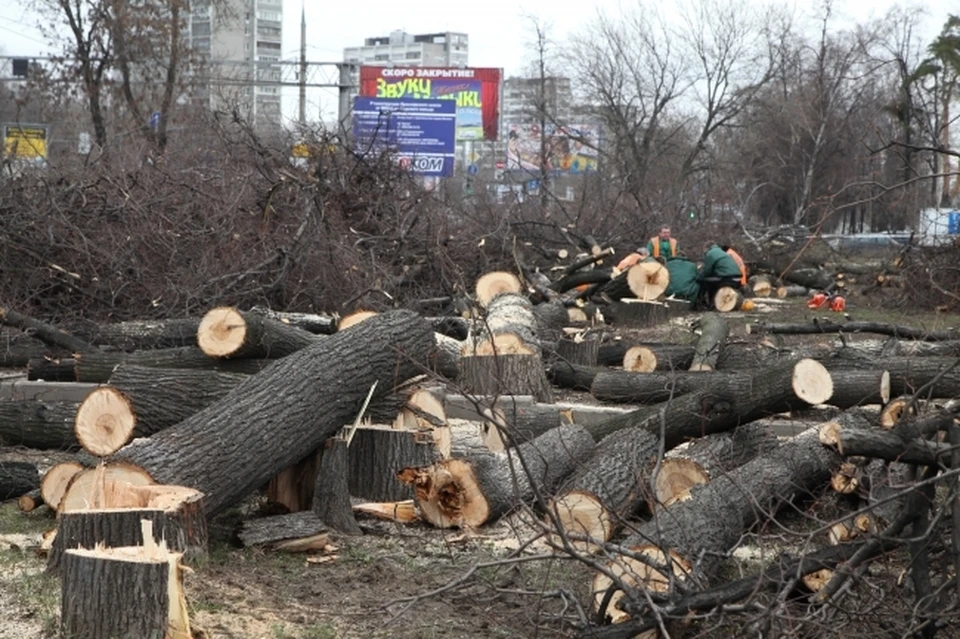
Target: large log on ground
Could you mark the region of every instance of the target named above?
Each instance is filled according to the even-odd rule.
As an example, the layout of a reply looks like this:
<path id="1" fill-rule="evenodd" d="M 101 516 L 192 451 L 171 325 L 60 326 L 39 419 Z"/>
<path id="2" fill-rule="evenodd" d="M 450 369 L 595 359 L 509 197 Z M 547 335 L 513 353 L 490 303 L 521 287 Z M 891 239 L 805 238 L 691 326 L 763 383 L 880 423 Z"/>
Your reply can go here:
<path id="1" fill-rule="evenodd" d="M 695 346 L 664 344 L 640 344 L 628 348 L 624 353 L 620 361 L 605 361 L 599 362 L 606 365 L 622 363 L 623 370 L 633 372 L 675 371 L 688 370 L 694 358 Z M 614 348 L 607 352 L 612 355 Z"/>
<path id="2" fill-rule="evenodd" d="M 817 429 L 812 429 L 786 442 L 771 453 L 760 457 L 693 490 L 689 499 L 657 511 L 654 518 L 623 542 L 624 547 L 643 552 L 653 547 L 691 569 L 690 577 L 696 576 L 708 581 L 726 554 L 740 542 L 744 532 L 757 522 L 762 513 L 773 512 L 799 495 L 811 493 L 823 485 L 840 463 L 840 457 L 820 444 Z M 633 570 L 624 574 L 624 581 L 643 587 L 644 583 L 655 582 L 656 590 L 670 590 L 672 582 L 650 566 L 626 557 L 619 557 L 616 562 Z M 598 573 L 593 582 L 593 598 L 598 602 L 604 598 L 612 584 L 608 577 Z"/>
<path id="3" fill-rule="evenodd" d="M 658 262 L 651 260 L 635 264 L 603 286 L 601 291 L 609 297 L 616 300 L 629 297 L 638 299 L 642 301 L 652 301 L 660 299 L 669 285 L 669 273 L 665 267 Z"/>
<path id="4" fill-rule="evenodd" d="M 69 450 L 78 448 L 78 442 L 74 432 L 74 420 L 79 406 L 78 402 L 46 402 L 31 400 L 0 400 L 0 442 L 8 446 L 24 446 L 37 449 Z"/>
<path id="5" fill-rule="evenodd" d="M 0 307 L 0 322 L 27 331 L 36 338 L 46 343 L 74 353 L 87 352 L 94 352 L 98 350 L 96 346 L 45 323 L 8 308 Z"/>
<path id="6" fill-rule="evenodd" d="M 881 367 L 890 374 L 890 392 L 891 396 L 910 395 L 923 388 L 922 398 L 953 398 L 957 396 L 957 390 L 960 386 L 960 368 L 957 364 L 957 359 L 949 357 L 886 357 L 878 362 L 860 359 L 821 359 L 832 370 L 874 370 Z"/>
<path id="7" fill-rule="evenodd" d="M 13 461 L 0 461 L 0 501 L 18 498 L 27 493 L 39 488 L 41 479 L 37 468 L 33 463 Z"/>
<path id="8" fill-rule="evenodd" d="M 197 333 L 197 345 L 207 356 L 218 358 L 251 358 L 256 359 L 281 358 L 308 346 L 318 339 L 314 334 L 255 313 L 242 312 L 232 307 L 217 307 L 206 313 L 199 325 Z"/>
<path id="9" fill-rule="evenodd" d="M 404 469 L 400 479 L 412 484 L 424 519 L 439 527 L 478 527 L 504 514 L 517 505 L 531 501 L 536 490 L 546 495 L 561 480 L 587 459 L 594 447 L 593 439 L 581 426 L 569 425 L 554 429 L 531 441 L 502 453 L 478 451 L 468 458 L 451 458 L 428 467 Z"/>
<path id="10" fill-rule="evenodd" d="M 794 284 L 777 287 L 776 292 L 777 298 L 784 299 L 792 297 L 805 297 L 808 295 L 809 289 L 805 286 Z"/>
<path id="11" fill-rule="evenodd" d="M 127 485 L 108 492 L 98 508 L 86 508 L 64 511 L 59 514 L 57 535 L 48 556 L 47 571 L 54 572 L 60 569 L 64 551 L 75 548 L 93 548 L 98 544 L 110 548 L 138 545 L 142 541 L 141 521 L 152 521 L 152 529 L 156 543 L 164 541 L 169 549 L 182 554 L 188 560 L 206 556 L 208 536 L 206 518 L 202 509 L 202 494 L 192 489 L 174 486 L 133 486 Z"/>
<path id="12" fill-rule="evenodd" d="M 315 334 L 334 334 L 337 329 L 337 323 L 334 317 L 327 315 L 292 312 L 277 311 L 262 307 L 255 306 L 250 308 L 249 312 L 267 317 L 271 319 L 303 330 Z"/>
<path id="13" fill-rule="evenodd" d="M 581 366 L 561 360 L 554 360 L 547 369 L 547 374 L 550 381 L 558 387 L 579 390 L 585 390 L 589 391 L 596 376 L 607 369 L 600 367 Z"/>
<path id="14" fill-rule="evenodd" d="M 138 320 L 109 323 L 83 322 L 71 327 L 74 333 L 95 345 L 111 347 L 118 350 L 128 351 L 193 346 L 197 346 L 197 330 L 200 324 L 200 318 L 174 318 L 155 320 Z"/>
<path id="15" fill-rule="evenodd" d="M 375 382 L 374 400 L 384 396 L 396 383 L 419 374 L 434 347 L 434 331 L 420 316 L 408 311 L 393 311 L 373 317 L 284 358 L 257 375 L 249 377 L 224 398 L 173 427 L 145 439 L 134 440 L 115 455 L 146 470 L 157 482 L 194 487 L 205 494 L 207 514 L 212 516 L 235 503 L 282 470 L 318 448 L 323 441 L 353 419 Z"/>
<path id="16" fill-rule="evenodd" d="M 55 349 L 28 335 L 16 330 L 4 329 L 0 334 L 0 367 L 7 368 L 18 368 L 27 366 L 30 360 L 47 358 L 55 351 L 59 352 L 63 349 Z"/>
<path id="17" fill-rule="evenodd" d="M 706 371 L 715 370 L 726 340 L 729 334 L 729 323 L 717 314 L 709 313 L 703 316 L 700 322 L 701 334 L 696 345 L 693 360 L 690 367 L 690 371 Z"/>
<path id="18" fill-rule="evenodd" d="M 805 287 L 809 289 L 814 289 L 823 290 L 830 286 L 833 282 L 833 278 L 828 274 L 822 270 L 811 268 L 791 270 L 781 275 L 781 279 L 785 282 Z"/>
<path id="19" fill-rule="evenodd" d="M 32 358 L 26 363 L 27 373 L 27 379 L 31 381 L 36 381 L 41 380 L 49 382 L 71 382 L 76 381 L 76 366 L 74 358 L 53 358 L 44 356 L 42 357 Z"/>
<path id="20" fill-rule="evenodd" d="M 182 581 L 181 554 L 168 551 L 165 544 L 156 544 L 146 521 L 142 545 L 114 548 L 74 549 L 66 551 L 62 565 L 61 628 L 63 637 L 89 639 L 146 638 L 155 639 L 188 639 L 192 636 Z"/>
<path id="21" fill-rule="evenodd" d="M 657 373 L 630 372 L 620 370 L 602 369 L 595 373 L 590 389 L 591 394 L 600 401 L 647 404 L 656 404 L 677 396 L 718 385 L 722 386 L 732 383 L 750 383 L 753 375 L 738 372 L 728 373 L 698 372 L 684 371 Z"/>
<path id="22" fill-rule="evenodd" d="M 245 547 L 262 546 L 276 551 L 291 552 L 303 552 L 309 550 L 320 550 L 329 543 L 329 527 L 311 510 L 244 521 L 238 536 Z"/>
<path id="23" fill-rule="evenodd" d="M 96 455 L 110 455 L 136 437 L 147 437 L 182 421 L 225 396 L 245 379 L 246 375 L 191 369 L 164 369 L 125 365 L 119 365 L 110 377 L 109 386 L 102 386 L 92 391 L 76 410 L 75 421 L 76 436 L 85 449 Z"/>
<path id="24" fill-rule="evenodd" d="M 277 360 L 237 359 L 221 359 L 209 357 L 198 348 L 188 347 L 171 349 L 158 349 L 150 351 L 141 351 L 130 353 L 108 353 L 104 352 L 78 354 L 74 359 L 76 381 L 82 382 L 103 383 L 107 382 L 117 366 L 122 364 L 158 368 L 173 368 L 211 370 L 247 374 L 256 374 Z"/>
<path id="25" fill-rule="evenodd" d="M 809 323 L 770 323 L 762 322 L 752 325 L 748 325 L 748 332 L 779 334 L 818 334 L 841 333 L 870 333 L 887 335 L 901 339 L 932 341 L 954 341 L 960 339 L 960 331 L 953 329 L 935 331 L 925 329 L 874 322 L 860 321 L 852 321 L 840 323 L 827 319 L 818 318 Z"/>
<path id="26" fill-rule="evenodd" d="M 713 298 L 713 306 L 716 311 L 722 313 L 727 313 L 740 310 L 743 304 L 744 300 L 742 293 L 735 288 L 730 286 L 721 286 L 715 292 Z"/>

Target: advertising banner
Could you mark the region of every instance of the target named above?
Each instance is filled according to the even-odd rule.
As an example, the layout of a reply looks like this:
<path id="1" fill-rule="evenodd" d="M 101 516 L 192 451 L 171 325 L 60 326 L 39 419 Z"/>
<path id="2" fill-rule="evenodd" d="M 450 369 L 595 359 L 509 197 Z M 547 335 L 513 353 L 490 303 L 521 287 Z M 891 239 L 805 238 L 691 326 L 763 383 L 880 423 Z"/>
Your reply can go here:
<path id="1" fill-rule="evenodd" d="M 47 160 L 47 152 L 48 126 L 42 125 L 4 124 L 3 128 L 4 140 L 4 156 L 8 158 L 17 158 L 26 160 L 39 161 Z"/>
<path id="2" fill-rule="evenodd" d="M 501 69 L 487 68 L 405 67 L 384 67 L 362 66 L 360 70 L 360 95 L 366 97 L 413 100 L 450 100 L 455 102 L 457 110 L 457 140 L 497 140 L 498 134 Z"/>
<path id="3" fill-rule="evenodd" d="M 456 104 L 449 100 L 410 100 L 358 97 L 354 99 L 353 118 L 353 131 L 356 149 L 359 154 L 388 152 L 394 154 L 400 164 L 414 173 L 426 176 L 448 177 L 454 174 L 456 143 Z"/>
<path id="4" fill-rule="evenodd" d="M 597 171 L 599 155 L 598 150 L 600 140 L 599 127 L 591 124 L 576 124 L 563 127 L 548 125 L 546 133 L 546 156 L 548 172 L 554 175 L 568 174 L 573 175 Z M 506 124 L 505 128 L 507 139 L 506 171 L 540 172 L 541 146 L 541 132 L 539 124 Z"/>

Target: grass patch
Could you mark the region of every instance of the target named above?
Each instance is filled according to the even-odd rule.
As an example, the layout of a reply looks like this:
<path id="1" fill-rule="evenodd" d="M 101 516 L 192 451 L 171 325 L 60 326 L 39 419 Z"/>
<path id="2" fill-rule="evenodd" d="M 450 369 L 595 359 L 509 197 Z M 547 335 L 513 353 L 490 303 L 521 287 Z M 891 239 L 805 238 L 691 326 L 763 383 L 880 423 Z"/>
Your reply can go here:
<path id="1" fill-rule="evenodd" d="M 0 534 L 38 534 L 55 527 L 57 522 L 49 516 L 50 510 L 47 508 L 40 508 L 28 513 L 20 511 L 16 500 L 11 500 L 0 505 Z"/>

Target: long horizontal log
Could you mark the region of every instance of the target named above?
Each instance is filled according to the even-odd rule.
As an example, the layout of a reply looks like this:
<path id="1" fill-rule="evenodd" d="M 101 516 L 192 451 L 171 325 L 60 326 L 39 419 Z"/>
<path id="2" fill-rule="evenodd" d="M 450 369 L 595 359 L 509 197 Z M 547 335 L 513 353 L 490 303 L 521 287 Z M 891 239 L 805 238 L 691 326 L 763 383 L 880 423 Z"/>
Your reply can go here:
<path id="1" fill-rule="evenodd" d="M 0 442 L 8 446 L 24 446 L 37 449 L 58 450 L 73 450 L 79 446 L 74 430 L 74 421 L 79 406 L 79 402 L 51 402 L 28 400 L 0 400 Z"/>
<path id="2" fill-rule="evenodd" d="M 40 484 L 40 475 L 35 465 L 31 463 L 15 461 L 0 461 L 0 501 L 17 498 L 39 488 Z"/>
<path id="3" fill-rule="evenodd" d="M 118 350 L 129 351 L 163 348 L 172 348 L 197 345 L 197 330 L 200 323 L 200 318 L 173 318 L 158 320 L 138 320 L 108 323 L 100 323 L 89 321 L 80 322 L 71 326 L 75 334 L 93 344 L 99 346 L 108 346 Z"/>
<path id="4" fill-rule="evenodd" d="M 715 373 L 708 371 L 680 371 L 669 373 L 649 373 L 602 369 L 594 375 L 589 391 L 597 400 L 611 402 L 654 404 L 667 401 L 671 398 L 700 390 L 728 385 L 749 384 L 754 377 L 748 373 Z"/>
<path id="5" fill-rule="evenodd" d="M 955 357 L 886 357 L 880 362 L 861 359 L 827 358 L 821 360 L 831 371 L 847 369 L 869 370 L 881 367 L 890 373 L 890 392 L 892 396 L 911 395 L 924 387 L 922 398 L 953 398 L 958 396 L 957 390 L 960 386 L 960 365 Z"/>
<path id="6" fill-rule="evenodd" d="M 72 382 L 76 381 L 76 363 L 74 358 L 51 358 L 44 356 L 45 357 L 31 358 L 27 363 L 27 380 L 32 381 L 61 382 Z"/>
<path id="7" fill-rule="evenodd" d="M 334 334 L 337 330 L 337 322 L 335 317 L 327 315 L 306 313 L 277 311 L 263 307 L 255 306 L 248 312 L 255 313 L 314 334 Z"/>
<path id="8" fill-rule="evenodd" d="M 746 327 L 750 333 L 791 334 L 867 333 L 888 335 L 901 339 L 907 339 L 927 341 L 948 341 L 960 339 L 960 331 L 953 329 L 936 331 L 919 328 L 875 322 L 855 321 L 840 323 L 827 319 L 818 319 L 808 323 L 774 323 L 760 322 Z"/>
<path id="9" fill-rule="evenodd" d="M 107 382 L 118 365 L 125 364 L 155 368 L 174 368 L 212 370 L 226 372 L 248 374 L 258 373 L 278 360 L 237 359 L 218 359 L 209 357 L 198 348 L 189 347 L 170 349 L 161 349 L 128 353 L 83 353 L 76 356 L 74 362 L 76 374 L 76 381 L 83 382 L 102 383 Z"/>
<path id="10" fill-rule="evenodd" d="M 55 351 L 59 352 L 64 349 L 54 348 L 17 330 L 4 329 L 0 334 L 0 367 L 7 368 L 19 368 L 27 366 L 28 362 L 33 359 L 49 357 Z"/>
<path id="11" fill-rule="evenodd" d="M 831 423 L 820 430 L 820 440 L 824 445 L 834 447 L 839 454 L 849 457 L 859 456 L 909 464 L 949 467 L 952 448 L 949 444 L 921 439 L 913 439 L 906 442 L 894 432 L 877 429 L 867 429 L 841 426 L 837 423 Z"/>
<path id="12" fill-rule="evenodd" d="M 96 346 L 56 328 L 44 322 L 35 319 L 8 308 L 0 307 L 0 320 L 5 324 L 25 330 L 30 330 L 32 335 L 44 342 L 53 346 L 59 347 L 75 353 L 80 352 L 94 352 L 98 350 Z"/>
<path id="13" fill-rule="evenodd" d="M 200 349 L 209 357 L 236 359 L 242 358 L 249 359 L 281 358 L 311 345 L 319 338 L 314 334 L 255 313 L 243 312 L 235 308 L 226 306 L 212 309 L 205 314 L 197 330 L 197 342 Z"/>

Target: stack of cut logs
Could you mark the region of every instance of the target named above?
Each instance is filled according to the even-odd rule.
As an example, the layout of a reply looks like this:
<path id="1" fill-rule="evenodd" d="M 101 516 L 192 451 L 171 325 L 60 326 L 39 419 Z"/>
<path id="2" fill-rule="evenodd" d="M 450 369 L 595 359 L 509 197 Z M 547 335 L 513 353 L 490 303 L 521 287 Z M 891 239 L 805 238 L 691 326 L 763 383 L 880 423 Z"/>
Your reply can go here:
<path id="1" fill-rule="evenodd" d="M 934 333 L 877 324 L 752 325 L 747 339 L 735 340 L 722 314 L 700 316 L 688 343 L 666 344 L 614 339 L 600 327 L 573 326 L 564 299 L 546 294 L 534 305 L 514 275 L 495 273 L 478 282 L 476 318 L 427 318 L 410 311 L 362 312 L 333 323 L 326 318 L 215 308 L 201 319 L 142 325 L 122 335 L 139 351 L 108 351 L 44 325 L 43 340 L 70 351 L 72 357 L 30 365 L 94 384 L 80 401 L 3 400 L 0 404 L 0 439 L 7 444 L 82 450 L 76 461 L 53 466 L 44 476 L 38 495 L 29 481 L 21 482 L 24 510 L 46 502 L 59 520 L 47 563 L 82 600 L 65 597 L 63 615 L 77 634 L 112 609 L 82 604 L 102 587 L 118 600 L 131 595 L 122 584 L 150 582 L 139 605 L 171 611 L 162 621 L 171 636 L 180 637 L 189 624 L 177 590 L 180 563 L 206 551 L 206 518 L 222 513 L 261 489 L 290 514 L 249 520 L 239 534 L 244 543 L 289 551 L 322 550 L 332 533 L 358 533 L 357 511 L 406 523 L 419 519 L 440 527 L 480 527 L 524 505 L 539 504 L 559 547 L 591 552 L 616 539 L 628 518 L 646 519 L 617 544 L 631 551 L 594 580 L 595 606 L 615 622 L 648 623 L 633 587 L 667 590 L 678 580 L 694 585 L 716 577 L 723 558 L 761 516 L 791 499 L 826 487 L 869 501 L 907 480 L 902 466 L 934 465 L 946 446 L 929 439 L 953 423 L 956 406 L 939 407 L 931 400 L 955 397 L 960 375 L 954 364 L 960 337 L 954 330 Z M 855 331 L 891 334 L 887 342 L 828 344 L 787 349 L 769 345 L 766 333 Z M 864 518 L 854 516 L 832 529 L 823 544 L 846 542 L 898 518 L 896 499 Z M 652 302 L 642 291 L 661 287 L 660 270 L 633 269 L 606 284 L 627 287 L 645 305 Z M 843 552 L 801 567 L 825 584 Z M 563 403 L 552 400 L 558 388 L 589 392 L 597 403 Z M 83 574 L 101 575 L 111 586 L 70 581 Z M 132 620 L 116 619 L 108 626 L 121 634 Z M 905 396 L 922 387 L 924 403 Z"/>

